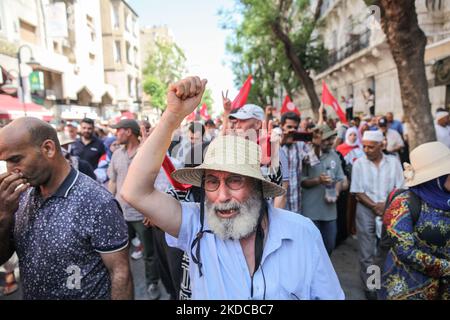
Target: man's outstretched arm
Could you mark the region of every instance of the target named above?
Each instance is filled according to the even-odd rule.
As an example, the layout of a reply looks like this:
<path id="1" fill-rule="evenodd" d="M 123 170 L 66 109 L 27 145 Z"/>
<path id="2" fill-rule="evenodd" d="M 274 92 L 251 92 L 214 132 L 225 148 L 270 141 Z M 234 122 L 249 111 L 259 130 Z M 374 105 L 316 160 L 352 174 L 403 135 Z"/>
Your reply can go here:
<path id="1" fill-rule="evenodd" d="M 201 80 L 197 77 L 189 77 L 169 86 L 167 97 L 167 107 L 157 126 L 139 150 L 129 168 L 127 176 L 121 190 L 122 198 L 147 217 L 156 225 L 166 232 L 177 238 L 181 224 L 181 207 L 178 201 L 154 188 L 154 183 L 161 167 L 164 157 L 169 146 L 173 131 L 180 125 L 184 118 L 192 112 L 199 105 L 206 86 L 206 80 Z"/>

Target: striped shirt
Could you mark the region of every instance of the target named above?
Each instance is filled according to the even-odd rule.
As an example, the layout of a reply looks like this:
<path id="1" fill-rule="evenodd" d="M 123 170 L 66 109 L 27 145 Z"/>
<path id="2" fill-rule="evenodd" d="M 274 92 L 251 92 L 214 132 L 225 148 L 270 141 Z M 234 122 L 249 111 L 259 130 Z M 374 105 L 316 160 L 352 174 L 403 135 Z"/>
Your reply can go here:
<path id="1" fill-rule="evenodd" d="M 350 191 L 352 193 L 365 193 L 373 202 L 385 202 L 386 198 L 391 190 L 403 187 L 404 182 L 402 166 L 396 157 L 389 155 L 384 155 L 378 167 L 364 155 L 364 156 L 355 161 L 352 171 L 352 179 Z"/>
<path id="2" fill-rule="evenodd" d="M 289 183 L 287 193 L 286 210 L 293 211 L 291 212 L 301 213 L 301 186 L 302 164 L 303 160 L 307 154 L 305 142 L 297 142 L 290 145 L 283 145 L 282 150 L 286 153 L 288 161 Z"/>

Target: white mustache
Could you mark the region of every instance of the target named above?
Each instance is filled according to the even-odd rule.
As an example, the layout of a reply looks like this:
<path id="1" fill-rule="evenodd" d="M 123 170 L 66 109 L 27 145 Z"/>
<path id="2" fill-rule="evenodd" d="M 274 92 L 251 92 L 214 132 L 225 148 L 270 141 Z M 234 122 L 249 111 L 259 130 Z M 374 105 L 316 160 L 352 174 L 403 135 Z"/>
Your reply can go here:
<path id="1" fill-rule="evenodd" d="M 240 203 L 233 201 L 229 201 L 231 202 L 217 204 L 213 204 L 211 207 L 215 212 L 219 211 L 223 211 L 232 210 L 238 211 L 241 209 L 242 205 Z"/>

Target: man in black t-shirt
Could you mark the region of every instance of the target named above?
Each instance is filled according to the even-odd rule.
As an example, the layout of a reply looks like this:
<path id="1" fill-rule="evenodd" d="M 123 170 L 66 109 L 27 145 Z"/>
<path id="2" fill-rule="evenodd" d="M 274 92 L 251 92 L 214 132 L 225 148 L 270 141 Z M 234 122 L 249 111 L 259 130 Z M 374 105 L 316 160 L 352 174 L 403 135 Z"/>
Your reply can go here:
<path id="1" fill-rule="evenodd" d="M 106 151 L 105 147 L 102 141 L 94 135 L 94 121 L 88 118 L 84 118 L 81 123 L 81 138 L 77 139 L 75 143 L 72 145 L 71 152 L 70 150 L 71 155 L 79 157 L 79 158 L 88 162 L 94 170 L 97 168 L 99 160 Z"/>

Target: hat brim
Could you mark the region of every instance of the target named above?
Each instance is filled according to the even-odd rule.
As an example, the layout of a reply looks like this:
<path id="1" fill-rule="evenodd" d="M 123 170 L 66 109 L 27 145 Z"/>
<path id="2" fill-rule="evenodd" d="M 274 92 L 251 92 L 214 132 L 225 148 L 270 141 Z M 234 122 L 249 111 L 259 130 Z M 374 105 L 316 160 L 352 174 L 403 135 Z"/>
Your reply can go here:
<path id="1" fill-rule="evenodd" d="M 335 132 L 330 132 L 326 134 L 323 134 L 322 139 L 325 140 L 331 137 L 336 136 L 337 136 L 337 133 Z"/>
<path id="2" fill-rule="evenodd" d="M 60 141 L 60 145 L 62 146 L 71 144 L 75 142 L 77 140 L 62 140 L 64 141 Z"/>
<path id="3" fill-rule="evenodd" d="M 432 180 L 442 176 L 450 174 L 450 156 L 447 156 L 435 162 L 438 164 L 429 167 L 428 169 L 424 169 L 418 170 L 414 173 L 414 178 L 409 181 L 405 181 L 405 186 L 409 187 L 413 187 Z"/>
<path id="4" fill-rule="evenodd" d="M 258 120 L 262 121 L 261 120 L 251 116 L 247 114 L 243 114 L 239 115 L 239 113 L 234 113 L 236 114 L 231 114 L 229 115 L 229 119 L 234 119 L 243 120 L 254 119 Z"/>
<path id="5" fill-rule="evenodd" d="M 194 186 L 201 187 L 202 180 L 205 170 L 222 171 L 237 174 L 255 179 L 261 181 L 263 189 L 263 196 L 266 198 L 273 198 L 279 196 L 284 195 L 286 191 L 280 186 L 274 183 L 268 181 L 263 178 L 260 172 L 256 172 L 248 171 L 244 172 L 240 170 L 239 166 L 230 167 L 229 165 L 219 165 L 215 164 L 212 166 L 207 164 L 203 164 L 193 168 L 184 168 L 176 170 L 171 175 L 174 179 L 181 183 L 186 184 L 190 184 Z"/>

